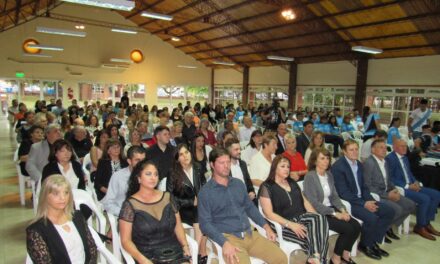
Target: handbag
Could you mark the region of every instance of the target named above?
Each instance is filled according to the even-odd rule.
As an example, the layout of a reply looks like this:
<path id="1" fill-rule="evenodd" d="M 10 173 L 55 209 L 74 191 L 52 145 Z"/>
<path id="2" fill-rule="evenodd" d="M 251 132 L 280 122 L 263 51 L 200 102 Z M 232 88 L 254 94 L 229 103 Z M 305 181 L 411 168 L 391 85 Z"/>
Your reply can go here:
<path id="1" fill-rule="evenodd" d="M 168 247 L 158 248 L 153 250 L 151 260 L 156 264 L 174 264 L 181 263 L 185 261 L 189 261 L 190 257 L 185 256 L 184 257 L 182 249 L 178 246 L 174 246 L 176 247 Z"/>

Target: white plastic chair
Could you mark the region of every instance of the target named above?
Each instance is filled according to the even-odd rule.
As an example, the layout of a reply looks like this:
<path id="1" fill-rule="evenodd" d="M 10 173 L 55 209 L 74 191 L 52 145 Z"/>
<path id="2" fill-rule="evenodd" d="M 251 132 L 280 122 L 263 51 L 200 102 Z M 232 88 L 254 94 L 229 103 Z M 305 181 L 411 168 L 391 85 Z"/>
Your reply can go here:
<path id="1" fill-rule="evenodd" d="M 14 162 L 15 164 L 18 177 L 19 189 L 20 203 L 23 207 L 25 205 L 26 191 L 26 182 L 30 182 L 32 190 L 34 200 L 36 196 L 35 191 L 35 182 L 28 177 L 27 177 L 22 174 L 21 169 L 19 164 L 18 149 L 17 149 L 14 154 Z M 36 207 L 34 203 L 34 213 L 36 213 Z"/>
<path id="2" fill-rule="evenodd" d="M 402 233 L 402 227 L 403 229 L 403 234 L 408 235 L 409 233 L 410 225 L 410 221 L 411 215 L 407 215 L 409 216 L 404 220 L 403 224 L 398 227 L 398 234 L 401 235 Z M 396 186 L 396 188 L 399 192 L 401 196 L 405 196 L 405 192 L 404 189 L 399 186 Z"/>
<path id="3" fill-rule="evenodd" d="M 92 235 L 98 251 L 100 254 L 100 263 L 104 264 L 108 262 L 110 264 L 122 264 L 122 262 L 115 257 L 106 247 L 106 246 L 102 241 L 100 237 L 96 231 L 90 226 L 88 227 Z"/>
<path id="4" fill-rule="evenodd" d="M 240 145 L 241 150 L 244 150 L 249 143 L 248 141 L 242 141 L 241 140 Z"/>
<path id="5" fill-rule="evenodd" d="M 163 178 L 159 183 L 158 186 L 158 190 L 165 192 L 166 191 L 166 187 L 167 177 Z"/>
<path id="6" fill-rule="evenodd" d="M 121 252 L 123 250 L 121 246 L 119 234 L 118 230 L 118 226 L 116 217 L 110 213 L 107 212 L 107 216 L 111 230 L 112 234 L 112 248 L 113 254 L 118 260 L 122 260 L 121 257 L 122 257 Z"/>
<path id="7" fill-rule="evenodd" d="M 353 131 L 353 135 L 354 139 L 358 140 L 362 140 L 363 134 L 361 131 Z"/>
<path id="8" fill-rule="evenodd" d="M 342 132 L 341 135 L 344 141 L 345 141 L 351 138 L 351 137 L 350 133 L 346 132 Z"/>
<path id="9" fill-rule="evenodd" d="M 73 189 L 72 191 L 75 207 L 78 211 L 80 209 L 80 205 L 83 204 L 90 208 L 92 210 L 96 217 L 98 229 L 101 234 L 105 234 L 106 232 L 106 219 L 103 213 L 100 208 L 93 199 L 91 195 L 86 191 L 79 189 Z M 91 216 L 88 220 L 88 224 L 92 226 L 92 218 Z"/>
<path id="10" fill-rule="evenodd" d="M 351 217 L 358 221 L 362 226 L 363 222 L 363 221 L 352 216 L 351 207 L 350 203 L 349 202 L 342 199 L 341 200 L 341 201 L 349 214 L 351 215 Z M 355 257 L 357 254 L 357 249 L 359 241 L 360 240 L 356 240 L 354 244 L 353 245 L 350 255 L 353 257 Z"/>
<path id="11" fill-rule="evenodd" d="M 90 167 L 92 164 L 91 157 L 89 152 L 85 157 L 84 155 L 82 166 L 84 172 L 86 176 L 87 182 L 88 180 L 88 185 L 91 185 L 93 188 L 93 184 L 91 183 L 90 170 L 88 167 L 90 168 Z"/>

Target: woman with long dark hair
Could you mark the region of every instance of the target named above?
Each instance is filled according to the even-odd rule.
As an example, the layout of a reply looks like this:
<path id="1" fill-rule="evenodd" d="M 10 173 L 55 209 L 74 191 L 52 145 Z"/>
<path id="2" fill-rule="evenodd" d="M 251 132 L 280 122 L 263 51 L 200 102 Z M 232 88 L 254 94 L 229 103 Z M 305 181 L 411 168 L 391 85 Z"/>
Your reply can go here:
<path id="1" fill-rule="evenodd" d="M 328 246 L 328 225 L 325 217 L 317 213 L 311 204 L 304 196 L 299 186 L 294 180 L 290 178 L 290 161 L 279 154 L 273 161 L 268 177 L 260 187 L 259 194 L 259 200 L 265 216 L 269 219 L 283 226 L 283 237 L 284 239 L 300 245 L 305 250 L 308 257 L 308 263 L 316 264 L 325 263 Z"/>
<path id="2" fill-rule="evenodd" d="M 139 263 L 189 263 L 190 252 L 180 216 L 178 207 L 170 193 L 161 191 L 157 189 L 159 178 L 157 167 L 153 162 L 144 160 L 138 163 L 131 174 L 127 194 L 127 198 L 122 206 L 119 218 L 119 224 L 122 247 Z"/>
<path id="3" fill-rule="evenodd" d="M 113 124 L 109 125 L 108 125 L 106 129 L 111 139 L 118 140 L 123 148 L 124 146 L 125 148 L 126 142 L 124 138 L 124 137 L 119 134 L 119 129 L 117 125 Z"/>
<path id="4" fill-rule="evenodd" d="M 110 179 L 113 174 L 123 168 L 127 167 L 128 165 L 127 161 L 123 158 L 123 154 L 122 147 L 119 141 L 113 139 L 109 139 L 104 150 L 101 158 L 98 163 L 95 179 L 94 185 L 96 192 L 98 200 L 100 200 L 105 196 Z"/>
<path id="5" fill-rule="evenodd" d="M 241 159 L 247 163 L 249 165 L 252 158 L 252 157 L 260 151 L 262 146 L 262 132 L 258 129 L 252 132 L 249 142 L 241 154 Z"/>
<path id="6" fill-rule="evenodd" d="M 47 178 L 52 175 L 57 174 L 64 176 L 69 182 L 72 187 L 85 190 L 85 175 L 82 169 L 81 165 L 76 159 L 76 157 L 73 152 L 73 148 L 69 142 L 63 139 L 58 139 L 53 143 L 51 151 L 49 155 L 49 162 L 43 169 L 41 181 L 42 182 Z"/>
<path id="7" fill-rule="evenodd" d="M 193 226 L 195 231 L 195 238 L 199 245 L 199 259 L 198 263 L 206 263 L 207 259 L 206 244 L 207 238 L 202 235 L 198 222 L 197 205 L 197 196 L 199 191 L 206 182 L 204 174 L 204 170 L 199 163 L 193 161 L 191 153 L 186 144 L 179 144 L 175 152 L 174 157 L 172 170 L 168 171 L 166 190 L 174 196 L 176 204 L 179 208 L 179 212 L 183 223 Z"/>
<path id="8" fill-rule="evenodd" d="M 388 132 L 387 144 L 392 145 L 395 139 L 400 139 L 401 137 L 400 133 L 398 129 L 399 129 L 401 123 L 401 119 L 398 117 L 394 117 L 391 121 Z"/>
<path id="9" fill-rule="evenodd" d="M 208 157 L 205 144 L 205 139 L 202 133 L 196 133 L 191 143 L 191 152 L 193 160 L 201 165 L 201 166 L 205 173 L 208 167 Z"/>

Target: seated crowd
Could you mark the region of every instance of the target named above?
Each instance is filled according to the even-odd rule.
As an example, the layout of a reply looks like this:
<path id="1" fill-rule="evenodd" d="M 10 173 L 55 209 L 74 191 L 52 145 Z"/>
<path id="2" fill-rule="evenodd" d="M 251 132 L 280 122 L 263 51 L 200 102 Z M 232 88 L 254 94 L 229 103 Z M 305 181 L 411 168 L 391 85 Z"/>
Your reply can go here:
<path id="1" fill-rule="evenodd" d="M 431 113 L 424 99 L 408 120 L 407 135 L 400 134 L 400 118 L 393 118 L 387 133 L 379 124 L 379 116 L 366 106 L 361 117 L 356 109 L 342 117 L 340 109 L 312 111 L 307 108 L 287 111 L 275 100 L 273 104 L 247 108 L 243 106 L 200 104 L 181 106 L 171 109 L 129 104 L 129 97 L 123 97 L 121 102 L 93 103 L 80 107 L 74 99 L 71 106 L 64 108 L 60 99 L 47 105 L 42 100 L 35 103 L 35 111 L 28 111 L 23 103 L 14 103 L 12 124 L 16 124 L 17 141 L 21 143 L 18 152 L 21 171 L 41 187 L 37 215 L 27 230 L 27 246 L 29 255 L 34 263 L 65 263 L 59 259 L 70 259 L 70 263 L 96 263 L 96 245 L 92 242 L 84 221 L 91 215 L 90 208 L 81 207 L 80 213 L 73 211 L 72 188 L 93 192 L 105 211 L 119 218 L 119 228 L 122 247 L 139 263 L 190 263 L 190 254 L 183 224 L 192 225 L 199 248 L 198 263 L 207 263 L 207 240 L 219 244 L 226 263 L 250 263 L 249 257 L 256 257 L 268 263 L 287 263 L 287 255 L 277 245 L 274 225 L 281 225 L 284 240 L 297 244 L 305 253 L 308 263 L 356 263 L 349 254 L 360 236 L 359 250 L 369 257 L 377 260 L 390 255 L 379 246 L 400 239 L 394 231 L 411 213 L 416 215 L 415 233 L 426 239 L 435 240 L 440 234 L 432 225 L 440 202 L 440 180 L 433 176 L 440 175 L 439 167 L 419 165 L 422 159 L 440 151 L 440 121 L 430 122 Z M 328 252 L 330 232 L 339 234 L 333 252 Z M 250 223 L 261 226 L 259 234 Z M 408 148 L 409 137 L 413 144 Z"/>

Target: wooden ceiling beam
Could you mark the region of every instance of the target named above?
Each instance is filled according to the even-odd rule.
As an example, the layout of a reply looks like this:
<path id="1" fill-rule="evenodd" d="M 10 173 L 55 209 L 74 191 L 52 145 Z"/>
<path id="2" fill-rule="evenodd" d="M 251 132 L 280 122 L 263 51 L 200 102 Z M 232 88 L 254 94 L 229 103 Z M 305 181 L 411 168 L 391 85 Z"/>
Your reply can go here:
<path id="1" fill-rule="evenodd" d="M 315 44 L 310 44 L 299 46 L 274 49 L 269 50 L 259 51 L 260 54 L 254 52 L 250 52 L 234 54 L 229 54 L 228 57 L 233 57 L 251 55 L 276 55 L 277 52 L 290 51 L 301 49 L 305 48 L 318 47 L 335 44 L 344 44 L 348 42 L 340 39 L 336 41 L 327 42 Z M 370 37 L 362 38 L 357 39 L 348 41 L 350 43 L 353 42 L 357 42 L 387 39 L 404 37 L 413 36 L 424 34 L 438 33 L 440 32 L 440 28 L 436 28 L 438 29 L 424 30 L 418 31 L 405 33 L 401 33 L 383 36 Z M 214 56 L 207 58 L 200 58 L 196 60 L 201 61 L 211 59 L 217 59 L 223 56 Z"/>
<path id="2" fill-rule="evenodd" d="M 167 31 L 173 30 L 173 29 L 188 25 L 189 24 L 198 21 L 203 21 L 203 19 L 212 16 L 216 15 L 219 11 L 215 11 L 204 15 L 198 16 L 194 18 L 185 21 L 162 29 L 151 32 L 152 34 L 156 34 L 161 33 Z M 247 5 L 250 3 L 254 2 L 254 0 L 245 0 L 245 1 L 234 4 L 223 9 L 222 8 L 222 12 L 227 12 Z M 143 24 L 138 25 L 143 27 Z"/>
<path id="3" fill-rule="evenodd" d="M 189 35 L 193 36 L 193 35 L 202 33 L 214 30 L 221 28 L 235 25 L 246 22 L 247 21 L 258 19 L 262 17 L 275 15 L 280 13 L 282 9 L 283 8 L 280 8 L 273 10 L 255 15 L 249 16 L 234 20 L 229 21 L 226 23 L 203 29 L 197 31 L 193 31 L 189 33 L 177 36 L 180 38 L 183 38 Z M 321 2 L 321 0 L 312 0 L 314 1 L 310 1 L 305 4 L 302 3 L 292 4 L 288 6 L 292 8 L 302 9 L 306 10 L 303 12 L 307 12 L 310 13 L 310 12 L 307 7 L 307 5 L 316 4 L 314 3 Z"/>
<path id="4" fill-rule="evenodd" d="M 22 4 L 21 0 L 16 0 L 15 12 L 14 19 L 14 25 L 18 25 L 20 12 L 21 10 L 21 2 Z"/>
<path id="5" fill-rule="evenodd" d="M 149 4 L 149 5 L 144 2 L 144 0 L 140 0 L 141 4 L 142 7 L 138 10 L 137 11 L 126 16 L 124 16 L 125 19 L 129 19 L 148 9 L 152 8 L 161 3 L 165 1 L 166 0 L 158 0 L 151 4 Z"/>
<path id="6" fill-rule="evenodd" d="M 402 1 L 395 0 L 395 1 L 378 4 L 373 6 L 356 8 L 354 9 L 348 10 L 322 16 L 314 16 L 310 18 L 302 20 L 296 20 L 292 22 L 284 24 L 275 25 L 263 28 L 252 30 L 245 33 L 248 34 L 252 34 L 259 33 L 271 30 L 278 29 L 290 26 L 293 24 L 298 24 L 306 22 L 318 22 L 328 18 L 333 18 L 338 16 L 350 14 L 370 10 L 380 8 L 387 6 L 394 5 L 404 2 L 410 1 L 412 0 L 400 0 Z M 176 48 L 180 48 L 187 47 L 214 41 L 222 40 L 230 38 L 235 38 L 240 36 L 240 34 L 234 34 L 236 35 L 231 35 L 213 38 L 202 41 L 187 44 L 176 46 Z"/>

